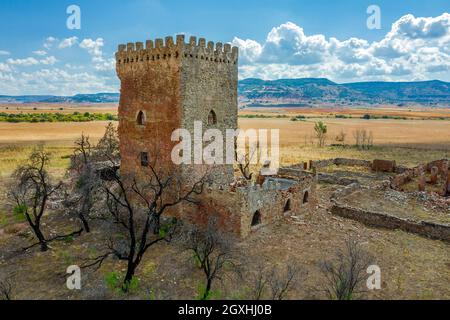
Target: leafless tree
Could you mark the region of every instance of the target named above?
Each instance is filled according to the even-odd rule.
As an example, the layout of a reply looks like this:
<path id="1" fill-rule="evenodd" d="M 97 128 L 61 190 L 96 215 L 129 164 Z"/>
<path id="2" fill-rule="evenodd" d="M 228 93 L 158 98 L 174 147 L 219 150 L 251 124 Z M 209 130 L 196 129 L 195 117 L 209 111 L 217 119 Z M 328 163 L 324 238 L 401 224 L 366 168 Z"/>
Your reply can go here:
<path id="1" fill-rule="evenodd" d="M 51 238 L 46 238 L 43 233 L 41 226 L 42 219 L 46 211 L 47 204 L 51 196 L 55 194 L 61 187 L 61 183 L 56 184 L 52 182 L 47 170 L 50 158 L 48 153 L 45 151 L 43 146 L 39 146 L 32 153 L 29 158 L 27 163 L 18 167 L 12 175 L 12 183 L 9 188 L 9 195 L 13 202 L 14 210 L 19 214 L 23 214 L 39 242 L 23 249 L 27 250 L 39 244 L 43 252 L 48 250 L 48 243 L 54 240 L 64 239 L 70 236 L 79 235 L 82 230 L 74 232 L 68 235 L 62 236 L 58 236 Z"/>
<path id="2" fill-rule="evenodd" d="M 113 123 L 109 123 L 106 128 L 104 136 L 100 140 L 93 151 L 93 156 L 95 159 L 95 161 L 114 161 L 116 164 L 120 158 L 119 143 L 119 139 L 117 130 Z"/>
<path id="3" fill-rule="evenodd" d="M 251 181 L 253 177 L 254 173 L 250 171 L 250 165 L 255 162 L 255 158 L 257 155 L 258 146 L 254 147 L 250 146 L 250 150 L 249 151 L 245 150 L 243 154 L 238 153 L 237 146 L 235 149 L 235 156 L 238 168 L 243 177 L 248 181 Z"/>
<path id="4" fill-rule="evenodd" d="M 213 218 L 209 221 L 207 228 L 203 228 L 196 226 L 185 227 L 183 234 L 182 241 L 184 248 L 192 253 L 196 262 L 203 273 L 205 277 L 205 285 L 201 296 L 201 300 L 207 300 L 210 296 L 213 284 L 215 280 L 221 280 L 223 275 L 224 270 L 227 265 L 236 267 L 236 257 L 234 247 L 234 240 L 220 231 L 217 226 L 217 219 Z"/>
<path id="5" fill-rule="evenodd" d="M 74 153 L 71 159 L 71 170 L 73 183 L 72 190 L 70 190 L 71 195 L 66 194 L 64 203 L 67 209 L 75 213 L 81 222 L 85 232 L 89 233 L 90 231 L 89 219 L 94 203 L 96 191 L 100 188 L 99 178 L 94 168 L 93 157 L 93 149 L 90 142 L 89 137 L 82 134 L 80 138 L 75 141 L 75 148 Z"/>
<path id="6" fill-rule="evenodd" d="M 346 145 L 345 143 L 347 134 L 346 133 L 344 130 L 341 130 L 337 136 L 335 138 L 336 142 L 340 143 L 344 148 Z"/>
<path id="7" fill-rule="evenodd" d="M 255 270 L 250 277 L 251 284 L 250 288 L 251 300 L 260 300 L 267 296 L 268 296 L 273 300 L 283 300 L 295 284 L 299 281 L 300 275 L 300 268 L 295 262 L 291 261 L 286 266 L 286 270 L 283 270 L 278 267 L 274 267 L 270 269 L 266 268 L 261 264 L 257 265 Z"/>
<path id="8" fill-rule="evenodd" d="M 358 149 L 367 150 L 371 149 L 373 146 L 373 133 L 369 132 L 365 129 L 358 129 L 353 132 L 353 134 L 355 141 L 355 145 Z"/>
<path id="9" fill-rule="evenodd" d="M 0 280 L 0 300 L 12 300 L 12 285 L 10 281 L 11 280 Z"/>
<path id="10" fill-rule="evenodd" d="M 250 289 L 250 295 L 251 300 L 255 300 L 258 301 L 263 299 L 267 286 L 269 282 L 266 269 L 264 268 L 263 264 L 257 264 L 255 270 L 250 277 L 251 284 Z"/>
<path id="11" fill-rule="evenodd" d="M 150 162 L 147 172 L 141 178 L 122 176 L 118 171 L 113 171 L 110 181 L 105 181 L 102 188 L 106 199 L 105 203 L 108 213 L 104 218 L 118 226 L 119 230 L 115 238 L 111 237 L 108 243 L 106 252 L 86 263 L 83 267 L 101 266 L 105 259 L 112 256 L 127 263 L 127 270 L 123 281 L 122 290 L 127 292 L 136 270 L 149 248 L 160 242 L 170 242 L 178 225 L 176 219 L 167 218 L 163 216 L 168 210 L 184 202 L 198 204 L 196 196 L 202 193 L 206 178 L 203 177 L 189 187 L 183 187 L 181 182 L 175 174 L 164 173 L 162 168 Z"/>
<path id="12" fill-rule="evenodd" d="M 355 239 L 347 239 L 345 251 L 338 251 L 334 260 L 321 262 L 321 270 L 325 278 L 325 289 L 330 299 L 345 300 L 350 300 L 354 298 L 356 293 L 360 293 L 359 288 L 365 279 L 367 269 L 373 260 L 372 256 L 362 249 L 361 245 Z"/>
<path id="13" fill-rule="evenodd" d="M 283 300 L 291 288 L 291 287 L 296 281 L 299 273 L 299 269 L 296 264 L 288 263 L 285 271 L 281 271 L 274 268 L 269 278 L 269 283 L 271 291 L 271 296 L 272 300 Z"/>

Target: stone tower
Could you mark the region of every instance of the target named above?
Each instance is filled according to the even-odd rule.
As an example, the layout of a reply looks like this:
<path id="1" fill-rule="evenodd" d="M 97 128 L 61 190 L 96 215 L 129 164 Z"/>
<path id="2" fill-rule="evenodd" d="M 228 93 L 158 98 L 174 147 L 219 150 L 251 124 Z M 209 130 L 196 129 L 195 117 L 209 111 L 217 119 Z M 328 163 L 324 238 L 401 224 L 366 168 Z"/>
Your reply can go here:
<path id="1" fill-rule="evenodd" d="M 121 82 L 121 93 L 119 109 L 119 129 L 121 160 L 121 173 L 134 175 L 146 169 L 149 163 L 156 160 L 159 165 L 165 166 L 187 181 L 204 171 L 206 165 L 174 165 L 171 159 L 172 150 L 178 143 L 171 140 L 172 133 L 177 129 L 187 129 L 194 140 L 194 122 L 201 122 L 204 130 L 210 128 L 219 129 L 225 138 L 225 129 L 237 129 L 238 48 L 226 44 L 209 42 L 191 37 L 189 43 L 185 43 L 185 37 L 178 35 L 175 43 L 172 37 L 147 41 L 145 45 L 141 42 L 120 45 L 116 54 L 116 69 Z M 224 164 L 208 168 L 217 184 L 225 184 L 233 181 L 233 166 Z"/>

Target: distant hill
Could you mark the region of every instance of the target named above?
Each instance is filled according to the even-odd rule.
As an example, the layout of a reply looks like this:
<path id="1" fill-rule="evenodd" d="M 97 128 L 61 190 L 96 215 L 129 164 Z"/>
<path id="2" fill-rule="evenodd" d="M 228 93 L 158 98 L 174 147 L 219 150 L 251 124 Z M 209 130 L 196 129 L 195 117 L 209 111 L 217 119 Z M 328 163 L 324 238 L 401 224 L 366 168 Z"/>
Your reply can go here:
<path id="1" fill-rule="evenodd" d="M 250 78 L 238 82 L 240 106 L 262 105 L 299 106 L 306 106 L 324 103 L 347 105 L 366 104 L 381 104 L 385 103 L 402 105 L 412 103 L 417 104 L 438 105 L 450 107 L 450 83 L 436 80 L 419 82 L 366 82 L 339 84 L 323 78 L 280 79 L 272 81 Z M 119 93 L 98 93 L 96 94 L 80 94 L 73 96 L 52 96 L 48 95 L 38 96 L 0 96 L 0 103 L 72 103 L 76 104 L 87 103 L 119 103 Z"/>
<path id="2" fill-rule="evenodd" d="M 352 104 L 362 103 L 369 104 L 389 103 L 398 104 L 406 103 L 439 104 L 450 106 L 450 83 L 439 81 L 409 82 L 367 82 L 340 84 L 335 83 L 327 79 L 319 78 L 306 78 L 304 79 L 285 79 L 270 81 L 266 81 L 259 79 L 246 79 L 239 82 L 239 91 L 240 99 L 243 104 L 281 104 L 285 105 L 292 104 L 304 104 L 329 103 Z"/>

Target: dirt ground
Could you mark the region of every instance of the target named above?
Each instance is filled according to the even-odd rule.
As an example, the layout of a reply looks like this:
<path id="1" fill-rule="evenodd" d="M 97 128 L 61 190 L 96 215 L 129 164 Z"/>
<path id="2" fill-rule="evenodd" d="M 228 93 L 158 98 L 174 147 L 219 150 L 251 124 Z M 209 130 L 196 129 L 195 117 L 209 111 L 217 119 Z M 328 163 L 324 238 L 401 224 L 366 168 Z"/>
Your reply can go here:
<path id="1" fill-rule="evenodd" d="M 449 245 L 443 242 L 431 240 L 403 232 L 369 228 L 357 222 L 333 216 L 328 212 L 328 198 L 334 187 L 322 186 L 320 190 L 320 200 L 317 210 L 308 215 L 297 218 L 288 218 L 275 224 L 263 228 L 240 243 L 237 247 L 245 266 L 241 268 L 241 278 L 231 271 L 227 272 L 227 277 L 215 284 L 216 298 L 229 299 L 246 299 L 252 283 L 249 270 L 254 270 L 261 262 L 268 267 L 277 266 L 282 270 L 290 262 L 300 265 L 301 275 L 288 295 L 288 299 L 326 299 L 327 295 L 323 292 L 324 278 L 318 266 L 321 262 L 334 256 L 339 248 L 343 248 L 345 241 L 350 237 L 357 239 L 368 252 L 375 257 L 374 263 L 380 266 L 382 273 L 382 290 L 361 293 L 358 299 L 450 299 L 450 254 Z M 70 241 L 53 243 L 50 251 L 45 253 L 33 251 L 11 257 L 11 251 L 29 243 L 25 237 L 28 233 L 26 227 L 18 225 L 9 228 L 0 238 L 0 277 L 11 276 L 14 281 L 14 299 L 195 299 L 202 279 L 202 273 L 195 268 L 190 255 L 182 251 L 177 243 L 157 245 L 149 251 L 137 273 L 139 287 L 129 295 L 124 295 L 109 288 L 105 280 L 110 272 L 125 270 L 125 264 L 110 259 L 99 271 L 83 270 L 81 291 L 69 291 L 65 285 L 65 270 L 70 265 L 83 263 L 89 257 L 98 255 L 107 236 L 104 232 L 99 232 L 101 225 L 96 223 L 93 232 Z M 74 221 L 70 226 L 63 217 L 56 215 L 48 218 L 53 231 L 66 232 L 77 227 Z"/>

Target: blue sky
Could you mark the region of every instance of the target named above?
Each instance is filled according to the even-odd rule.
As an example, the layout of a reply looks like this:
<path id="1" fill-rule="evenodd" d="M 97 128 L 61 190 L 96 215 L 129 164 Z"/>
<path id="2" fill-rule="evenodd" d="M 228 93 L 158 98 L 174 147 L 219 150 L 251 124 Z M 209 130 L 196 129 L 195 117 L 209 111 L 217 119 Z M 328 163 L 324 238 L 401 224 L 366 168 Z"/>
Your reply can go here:
<path id="1" fill-rule="evenodd" d="M 70 0 L 1 0 L 0 5 L 0 29 L 8 31 L 0 33 L 0 94 L 68 94 L 118 90 L 118 82 L 114 72 L 114 53 L 119 43 L 138 41 L 182 33 L 204 37 L 214 41 L 230 42 L 241 47 L 240 77 L 259 77 L 269 79 L 292 77 L 326 77 L 339 82 L 367 80 L 426 80 L 431 79 L 450 80 L 450 21 L 448 0 L 419 1 L 415 0 L 390 1 L 360 0 L 330 1 L 272 0 L 185 1 L 177 0 Z M 68 15 L 65 11 L 70 4 L 81 8 L 81 30 L 70 30 L 65 26 Z M 367 8 L 375 3 L 381 10 L 381 30 L 370 30 L 367 26 Z"/>

